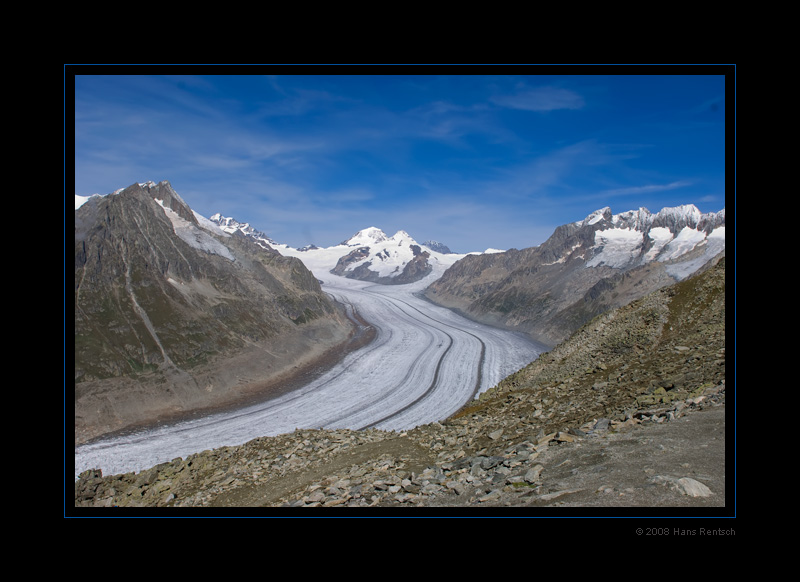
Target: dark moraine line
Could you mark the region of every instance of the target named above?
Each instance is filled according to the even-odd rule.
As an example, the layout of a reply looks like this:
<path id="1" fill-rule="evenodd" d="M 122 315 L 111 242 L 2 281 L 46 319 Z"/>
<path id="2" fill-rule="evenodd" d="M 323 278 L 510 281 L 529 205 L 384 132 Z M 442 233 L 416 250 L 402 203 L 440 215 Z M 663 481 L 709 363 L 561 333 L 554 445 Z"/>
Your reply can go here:
<path id="1" fill-rule="evenodd" d="M 386 416 L 374 422 L 359 428 L 358 430 L 362 430 L 371 428 L 396 416 L 415 406 L 432 394 L 438 383 L 440 369 L 443 361 L 452 346 L 454 341 L 452 336 L 443 330 L 440 330 L 450 339 L 450 343 L 445 351 L 441 356 L 437 364 L 433 380 L 427 389 L 418 397 L 414 401 Z M 482 374 L 485 358 L 486 347 L 484 342 L 477 336 L 465 330 L 438 320 L 424 313 L 417 308 L 400 299 L 395 298 L 394 300 L 405 305 L 416 312 L 441 326 L 449 327 L 470 335 L 476 339 L 481 344 L 481 351 L 478 366 L 476 383 L 470 396 L 465 402 L 473 400 L 480 389 L 482 378 Z"/>
<path id="2" fill-rule="evenodd" d="M 354 429 L 355 430 L 363 430 L 374 426 L 378 423 L 382 422 L 399 414 L 420 401 L 424 397 L 431 392 L 438 382 L 439 370 L 441 366 L 442 360 L 452 346 L 454 340 L 452 336 L 443 330 L 439 330 L 447 336 L 449 340 L 449 345 L 438 361 L 432 383 L 422 396 L 418 398 L 410 404 L 394 411 L 390 414 L 370 424 Z M 327 426 L 337 423 L 374 405 L 374 402 L 370 402 L 359 407 L 350 409 L 344 414 L 333 419 L 329 419 L 325 424 Z M 396 303 L 401 303 L 423 315 L 425 315 L 417 309 L 403 301 L 378 295 L 369 294 L 371 297 L 376 298 L 396 308 Z M 390 396 L 405 386 L 414 368 L 410 368 L 404 377 L 395 387 L 390 390 L 383 392 L 384 398 Z M 408 314 L 402 310 L 398 308 L 399 311 Z M 428 333 L 427 329 L 422 329 Z M 412 320 L 416 319 L 411 317 Z"/>

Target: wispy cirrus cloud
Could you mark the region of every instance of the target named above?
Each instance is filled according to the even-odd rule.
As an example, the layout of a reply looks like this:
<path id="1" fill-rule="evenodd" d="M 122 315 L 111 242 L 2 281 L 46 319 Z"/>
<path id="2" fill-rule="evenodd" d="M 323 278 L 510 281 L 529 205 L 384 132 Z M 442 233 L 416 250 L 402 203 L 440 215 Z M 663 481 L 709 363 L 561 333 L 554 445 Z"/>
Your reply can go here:
<path id="1" fill-rule="evenodd" d="M 544 112 L 563 109 L 582 109 L 585 105 L 585 100 L 581 95 L 568 89 L 549 86 L 531 88 L 523 88 L 512 94 L 496 95 L 490 97 L 490 101 L 495 104 L 504 107 L 531 111 Z"/>
<path id="2" fill-rule="evenodd" d="M 667 184 L 651 184 L 640 186 L 629 187 L 605 190 L 600 195 L 615 196 L 636 195 L 667 191 L 690 186 L 692 182 L 686 181 L 675 181 Z"/>

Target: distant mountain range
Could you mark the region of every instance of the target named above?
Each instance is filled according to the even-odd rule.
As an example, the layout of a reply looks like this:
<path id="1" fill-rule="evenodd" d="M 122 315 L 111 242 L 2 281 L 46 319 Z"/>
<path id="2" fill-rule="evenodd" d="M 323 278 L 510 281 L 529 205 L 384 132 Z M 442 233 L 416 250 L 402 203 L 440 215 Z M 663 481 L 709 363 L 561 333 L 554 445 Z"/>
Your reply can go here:
<path id="1" fill-rule="evenodd" d="M 390 236 L 377 227 L 363 229 L 341 243 L 327 248 L 309 247 L 294 249 L 274 241 L 248 224 L 239 222 L 235 219 L 215 214 L 209 219 L 228 232 L 239 232 L 285 255 L 298 257 L 306 263 L 328 263 L 330 272 L 344 277 L 390 285 L 411 283 L 419 281 L 433 273 L 440 274 L 465 255 L 454 254 L 443 244 L 433 241 L 423 244 L 418 243 L 406 232 L 402 230 Z"/>
<path id="2" fill-rule="evenodd" d="M 338 245 L 326 248 L 293 249 L 274 241 L 243 223 L 216 215 L 212 218 L 224 229 L 236 228 L 283 254 L 299 257 L 308 264 L 326 265 L 325 270 L 341 276 L 384 284 L 405 284 L 423 280 L 430 281 L 425 294 L 431 300 L 481 322 L 523 332 L 548 345 L 555 345 L 591 318 L 609 309 L 623 305 L 651 291 L 683 279 L 707 267 L 725 254 L 725 210 L 703 214 L 693 204 L 666 208 L 654 213 L 644 208 L 614 214 L 609 207 L 598 209 L 581 220 L 559 226 L 547 241 L 537 247 L 499 251 L 490 249 L 482 253 L 453 254 L 441 243 L 418 244 L 407 232 L 401 230 L 392 236 L 375 227 L 363 229 Z"/>
<path id="3" fill-rule="evenodd" d="M 535 339 L 549 345 L 556 345 L 593 317 L 612 308 L 621 306 L 656 289 L 683 279 L 715 263 L 725 252 L 725 211 L 703 214 L 693 204 L 672 208 L 666 208 L 654 214 L 643 208 L 614 215 L 608 207 L 597 210 L 582 220 L 558 227 L 550 238 L 541 245 L 521 250 L 514 249 L 501 253 L 465 256 L 426 289 L 426 296 L 433 301 L 482 322 L 528 333 Z"/>

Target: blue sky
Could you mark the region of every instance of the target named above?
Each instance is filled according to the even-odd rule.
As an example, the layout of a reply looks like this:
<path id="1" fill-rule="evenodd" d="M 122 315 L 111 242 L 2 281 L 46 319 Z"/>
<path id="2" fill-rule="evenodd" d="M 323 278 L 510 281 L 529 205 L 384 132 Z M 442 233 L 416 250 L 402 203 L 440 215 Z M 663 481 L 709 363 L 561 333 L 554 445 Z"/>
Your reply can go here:
<path id="1" fill-rule="evenodd" d="M 362 228 L 376 226 L 391 234 L 402 228 L 419 241 L 436 238 L 458 252 L 528 247 L 542 243 L 558 225 L 582 219 L 596 209 L 608 206 L 616 213 L 644 206 L 654 212 L 664 207 L 692 203 L 705 213 L 725 208 L 726 144 L 726 76 L 693 73 L 707 71 L 688 67 L 685 75 L 665 75 L 658 66 L 649 70 L 655 74 L 609 74 L 606 67 L 585 75 L 548 74 L 378 75 L 283 75 L 298 68 L 265 67 L 247 75 L 205 75 L 206 67 L 182 67 L 178 76 L 168 67 L 152 67 L 153 75 L 75 75 L 75 195 L 104 194 L 136 182 L 168 180 L 193 209 L 206 217 L 218 212 L 251 224 L 277 240 L 297 247 L 311 243 L 326 247 L 341 242 Z M 551 73 L 547 67 L 515 67 L 512 72 Z M 486 67 L 482 73 L 508 70 Z"/>

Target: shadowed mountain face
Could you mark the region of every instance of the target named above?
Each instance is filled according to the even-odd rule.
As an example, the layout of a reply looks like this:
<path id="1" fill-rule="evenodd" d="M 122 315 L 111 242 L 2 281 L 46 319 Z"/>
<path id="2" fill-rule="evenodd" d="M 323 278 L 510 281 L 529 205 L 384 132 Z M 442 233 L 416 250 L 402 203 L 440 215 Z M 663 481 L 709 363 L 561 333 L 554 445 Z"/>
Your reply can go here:
<path id="1" fill-rule="evenodd" d="M 112 195 L 93 197 L 75 211 L 75 368 L 77 425 L 115 427 L 148 419 L 167 411 L 188 410 L 226 401 L 257 384 L 282 373 L 327 347 L 345 341 L 350 328 L 301 261 L 283 256 L 240 235 L 229 235 L 193 212 L 167 182 L 133 185 Z"/>
<path id="2" fill-rule="evenodd" d="M 601 209 L 581 221 L 560 226 L 543 245 L 520 250 L 512 249 L 504 253 L 467 256 L 454 265 L 427 289 L 426 296 L 438 304 L 457 310 L 478 321 L 525 332 L 541 343 L 556 345 L 593 317 L 702 270 L 724 255 L 725 212 L 702 214 L 693 206 L 664 209 L 654 215 L 645 209 L 613 215 L 608 208 Z"/>

